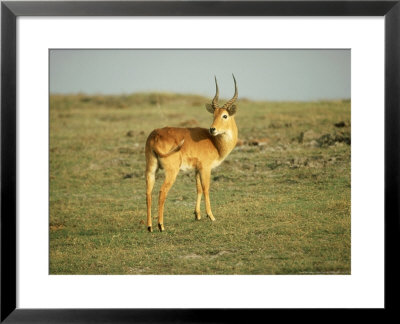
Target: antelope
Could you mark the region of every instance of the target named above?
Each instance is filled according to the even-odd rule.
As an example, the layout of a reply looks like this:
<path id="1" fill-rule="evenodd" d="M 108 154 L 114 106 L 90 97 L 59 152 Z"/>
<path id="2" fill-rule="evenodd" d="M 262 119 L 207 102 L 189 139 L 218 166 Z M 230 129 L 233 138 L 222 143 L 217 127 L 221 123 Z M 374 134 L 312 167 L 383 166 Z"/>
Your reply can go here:
<path id="1" fill-rule="evenodd" d="M 234 116 L 238 107 L 234 104 L 238 96 L 238 92 L 235 78 L 233 74 L 235 89 L 234 96 L 220 108 L 218 101 L 219 91 L 216 77 L 215 76 L 216 92 L 211 104 L 206 104 L 206 110 L 213 115 L 213 121 L 209 129 L 203 128 L 183 128 L 167 127 L 153 130 L 148 137 L 145 145 L 146 168 L 145 175 L 146 179 L 147 231 L 152 232 L 151 208 L 152 202 L 152 191 L 155 181 L 155 174 L 158 169 L 165 169 L 165 179 L 159 192 L 158 209 L 158 227 L 160 231 L 164 231 L 164 221 L 163 217 L 165 200 L 170 189 L 175 181 L 180 170 L 195 169 L 195 174 L 197 193 L 197 199 L 194 213 L 196 221 L 201 219 L 200 210 L 201 197 L 204 193 L 206 213 L 210 221 L 216 221 L 211 209 L 209 193 L 211 170 L 220 165 L 237 144 L 238 132 Z"/>

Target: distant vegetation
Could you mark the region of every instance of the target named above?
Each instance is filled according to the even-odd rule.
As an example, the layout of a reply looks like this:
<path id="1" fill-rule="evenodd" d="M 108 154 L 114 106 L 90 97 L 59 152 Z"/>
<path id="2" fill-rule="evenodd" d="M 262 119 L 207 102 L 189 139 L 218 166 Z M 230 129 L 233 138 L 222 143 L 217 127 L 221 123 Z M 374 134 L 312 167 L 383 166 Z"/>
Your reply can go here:
<path id="1" fill-rule="evenodd" d="M 205 216 L 204 199 L 202 205 L 202 220 L 195 222 L 193 213 L 196 197 L 194 174 L 181 172 L 168 196 L 165 207 L 165 232 L 148 233 L 146 229 L 145 177 L 144 143 L 151 129 L 167 126 L 190 127 L 210 127 L 212 118 L 203 105 L 212 99 L 199 96 L 162 93 L 146 93 L 120 96 L 52 95 L 50 102 L 50 274 L 350 274 L 350 178 L 351 136 L 350 101 L 288 102 L 256 102 L 239 99 L 236 120 L 239 130 L 239 144 L 222 165 L 213 171 L 210 197 L 216 222 L 212 223 Z M 153 193 L 153 218 L 157 215 L 157 196 L 164 174 L 159 171 Z"/>

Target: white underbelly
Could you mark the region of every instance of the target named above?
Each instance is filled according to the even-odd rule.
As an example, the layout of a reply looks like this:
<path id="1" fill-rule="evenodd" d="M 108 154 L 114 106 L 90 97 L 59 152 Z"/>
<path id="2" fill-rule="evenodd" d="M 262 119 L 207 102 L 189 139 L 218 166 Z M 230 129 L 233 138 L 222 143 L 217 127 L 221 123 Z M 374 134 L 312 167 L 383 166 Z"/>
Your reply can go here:
<path id="1" fill-rule="evenodd" d="M 213 169 L 217 167 L 221 164 L 223 160 L 216 160 L 218 161 L 214 161 L 211 166 L 211 169 Z"/>
<path id="2" fill-rule="evenodd" d="M 194 169 L 194 166 L 184 162 L 182 162 L 182 164 L 180 166 L 180 170 L 183 171 L 189 171 Z M 217 160 L 219 161 L 214 161 L 211 165 L 211 169 L 213 169 L 219 166 L 223 161 L 224 160 Z"/>
<path id="3" fill-rule="evenodd" d="M 193 166 L 188 164 L 182 163 L 180 167 L 180 170 L 185 171 L 193 170 Z"/>

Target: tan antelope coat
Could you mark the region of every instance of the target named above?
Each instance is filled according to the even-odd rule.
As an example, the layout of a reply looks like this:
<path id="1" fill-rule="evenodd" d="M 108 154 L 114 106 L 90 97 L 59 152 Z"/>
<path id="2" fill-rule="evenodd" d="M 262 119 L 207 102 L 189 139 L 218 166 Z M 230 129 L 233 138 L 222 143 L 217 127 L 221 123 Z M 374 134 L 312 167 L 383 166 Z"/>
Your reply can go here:
<path id="1" fill-rule="evenodd" d="M 213 114 L 213 122 L 210 128 L 182 128 L 168 127 L 153 130 L 147 138 L 145 150 L 146 162 L 146 192 L 147 214 L 147 228 L 151 233 L 152 229 L 151 209 L 152 201 L 152 190 L 154 186 L 156 170 L 165 169 L 165 179 L 159 193 L 158 210 L 158 226 L 160 231 L 164 231 L 164 224 L 163 217 L 165 200 L 168 192 L 172 186 L 180 170 L 195 170 L 197 193 L 197 199 L 194 213 L 197 220 L 201 219 L 200 212 L 201 197 L 204 193 L 206 212 L 208 217 L 213 221 L 215 220 L 210 204 L 209 193 L 211 170 L 221 164 L 237 144 L 238 132 L 234 116 L 236 109 L 235 101 L 238 95 L 236 81 L 233 76 L 235 85 L 235 95 L 223 107 L 218 106 L 218 87 L 216 78 L 216 94 L 211 104 L 206 104 L 207 110 Z"/>

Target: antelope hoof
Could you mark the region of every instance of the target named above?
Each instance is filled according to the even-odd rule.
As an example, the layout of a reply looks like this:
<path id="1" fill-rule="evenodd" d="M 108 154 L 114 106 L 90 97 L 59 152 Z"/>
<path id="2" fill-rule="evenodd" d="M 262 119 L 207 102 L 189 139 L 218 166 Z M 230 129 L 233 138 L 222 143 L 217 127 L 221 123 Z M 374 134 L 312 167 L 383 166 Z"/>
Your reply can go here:
<path id="1" fill-rule="evenodd" d="M 207 214 L 208 217 L 211 221 L 215 221 L 215 218 L 211 215 L 212 216 L 208 215 Z"/>
<path id="2" fill-rule="evenodd" d="M 152 226 L 148 226 L 147 228 L 149 232 L 152 232 Z"/>
<path id="3" fill-rule="evenodd" d="M 196 220 L 200 220 L 201 218 L 201 217 L 200 213 L 199 213 L 195 211 L 194 213 L 195 217 Z"/>
<path id="4" fill-rule="evenodd" d="M 163 224 L 158 224 L 158 227 L 161 233 L 162 232 L 165 230 Z"/>

